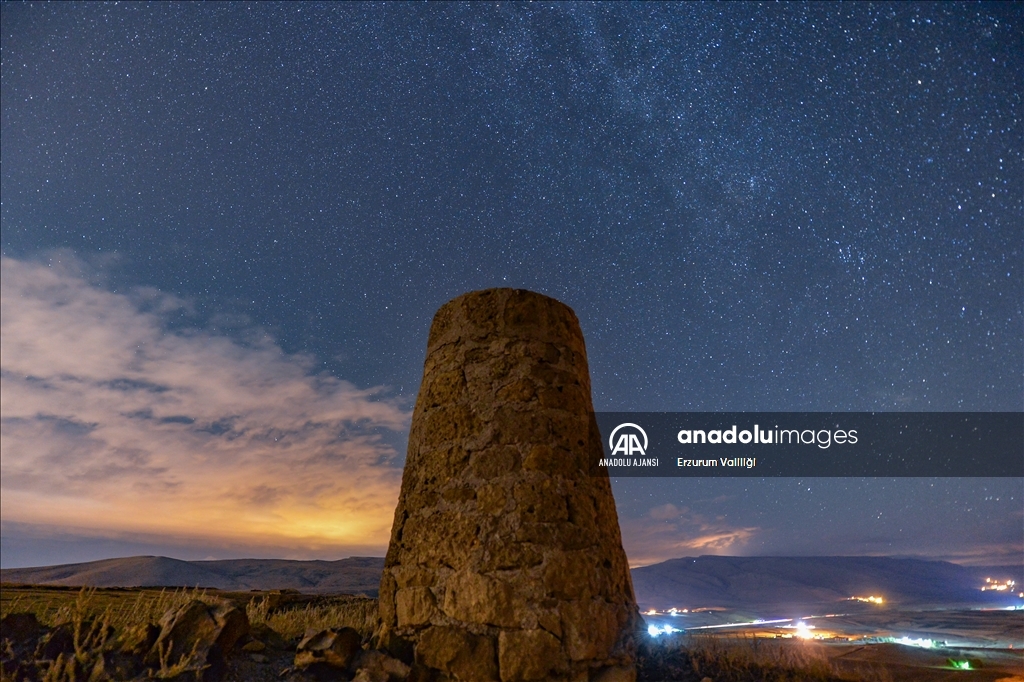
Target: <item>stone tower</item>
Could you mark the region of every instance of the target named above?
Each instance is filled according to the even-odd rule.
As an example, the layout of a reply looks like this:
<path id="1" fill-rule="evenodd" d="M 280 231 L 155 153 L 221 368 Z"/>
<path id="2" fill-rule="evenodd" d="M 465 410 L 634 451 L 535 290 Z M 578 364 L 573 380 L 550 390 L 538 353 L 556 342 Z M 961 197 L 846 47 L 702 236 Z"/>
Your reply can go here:
<path id="1" fill-rule="evenodd" d="M 601 455 L 600 436 L 593 416 L 586 352 L 578 320 L 570 308 L 549 297 L 523 290 L 491 289 L 460 296 L 438 310 L 430 331 L 424 374 L 415 408 L 401 490 L 380 588 L 378 643 L 394 651 L 412 649 L 419 670 L 434 678 L 478 682 L 486 680 L 634 680 L 634 638 L 640 624 L 608 475 L 594 466 Z"/>

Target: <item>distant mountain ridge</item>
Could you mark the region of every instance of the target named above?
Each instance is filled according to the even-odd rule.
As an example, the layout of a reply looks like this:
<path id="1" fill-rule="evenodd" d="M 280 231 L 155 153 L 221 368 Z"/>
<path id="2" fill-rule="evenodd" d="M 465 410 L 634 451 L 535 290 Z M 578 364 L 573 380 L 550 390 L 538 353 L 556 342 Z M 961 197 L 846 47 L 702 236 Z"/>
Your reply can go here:
<path id="1" fill-rule="evenodd" d="M 980 592 L 985 577 L 1014 579 L 1019 590 L 1024 583 L 1024 566 L 966 567 L 948 562 L 880 557 L 749 557 L 701 556 L 671 560 L 631 570 L 637 600 L 641 608 L 760 607 L 769 605 L 837 603 L 854 596 L 883 596 L 888 603 L 911 605 L 932 604 L 999 603 L 1011 598 L 1009 593 Z M 141 556 L 36 568 L 0 569 L 0 582 L 26 584 L 104 587 L 203 587 L 235 591 L 293 589 L 308 593 L 377 595 L 384 559 L 379 557 L 354 557 L 333 561 L 308 561 L 253 559 L 185 561 L 165 557 Z"/>
<path id="2" fill-rule="evenodd" d="M 967 567 L 943 561 L 881 557 L 751 557 L 701 556 L 676 559 L 632 570 L 632 575 L 636 596 L 641 608 L 760 607 L 783 604 L 798 605 L 838 603 L 853 597 L 881 596 L 888 604 L 908 606 L 1001 603 L 1012 598 L 1009 592 L 981 592 L 985 577 L 1014 579 L 1019 590 L 1024 567 Z"/>
<path id="3" fill-rule="evenodd" d="M 74 564 L 32 568 L 0 569 L 0 581 L 8 583 L 72 586 L 109 587 L 203 587 L 234 591 L 292 589 L 310 593 L 339 593 L 377 595 L 384 559 L 377 557 L 352 557 L 335 561 L 307 561 L 255 559 L 188 561 L 152 556 L 138 556 Z"/>

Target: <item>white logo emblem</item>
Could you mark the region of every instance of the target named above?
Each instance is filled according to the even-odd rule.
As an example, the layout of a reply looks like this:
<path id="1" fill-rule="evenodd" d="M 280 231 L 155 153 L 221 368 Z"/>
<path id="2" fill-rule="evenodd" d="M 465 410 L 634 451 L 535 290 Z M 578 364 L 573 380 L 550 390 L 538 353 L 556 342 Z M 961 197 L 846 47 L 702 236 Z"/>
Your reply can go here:
<path id="1" fill-rule="evenodd" d="M 636 455 L 645 456 L 645 452 L 648 446 L 648 438 L 646 432 L 638 425 L 631 423 L 624 423 L 617 426 L 611 433 L 609 440 L 609 444 L 612 456 L 619 454 L 630 456 Z M 639 432 L 643 439 L 642 446 L 636 433 L 624 432 L 616 439 L 616 434 L 622 429 L 627 428 L 627 426 Z"/>

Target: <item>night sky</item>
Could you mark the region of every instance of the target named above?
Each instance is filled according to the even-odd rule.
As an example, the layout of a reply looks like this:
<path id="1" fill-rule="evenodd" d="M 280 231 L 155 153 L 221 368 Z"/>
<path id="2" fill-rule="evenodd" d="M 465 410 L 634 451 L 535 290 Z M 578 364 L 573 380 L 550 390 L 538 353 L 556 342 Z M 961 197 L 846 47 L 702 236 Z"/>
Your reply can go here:
<path id="1" fill-rule="evenodd" d="M 1015 411 L 1024 409 L 1022 105 L 1024 14 L 1021 4 L 369 4 L 1 4 L 2 12 L 2 205 L 2 458 L 0 535 L 3 567 L 48 564 L 148 553 L 184 558 L 381 556 L 386 548 L 430 321 L 439 305 L 466 291 L 502 285 L 536 290 L 574 308 L 586 337 L 597 411 Z M 942 558 L 968 563 L 1020 563 L 1024 547 L 1024 483 L 1019 479 L 708 479 L 616 479 L 614 486 L 628 555 L 634 564 L 696 554 L 878 554 Z"/>

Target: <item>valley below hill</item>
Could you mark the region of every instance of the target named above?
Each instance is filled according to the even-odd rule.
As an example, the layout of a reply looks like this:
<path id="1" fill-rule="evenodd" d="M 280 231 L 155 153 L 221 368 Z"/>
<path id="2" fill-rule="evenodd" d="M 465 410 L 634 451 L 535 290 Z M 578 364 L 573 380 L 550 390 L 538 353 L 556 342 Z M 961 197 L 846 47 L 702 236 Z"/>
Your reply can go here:
<path id="1" fill-rule="evenodd" d="M 642 610 L 699 609 L 749 610 L 777 616 L 796 614 L 810 606 L 839 605 L 875 597 L 890 605 L 903 607 L 1010 606 L 1023 601 L 1018 595 L 1024 584 L 1024 566 L 968 567 L 947 562 L 883 557 L 748 557 L 704 556 L 679 558 L 631 570 L 637 601 Z M 265 559 L 185 561 L 164 557 L 140 556 L 54 566 L 0 570 L 2 583 L 62 586 L 115 587 L 201 587 L 233 591 L 289 589 L 311 594 L 352 594 L 376 597 L 384 560 L 380 557 L 354 557 L 333 561 L 308 561 Z"/>

